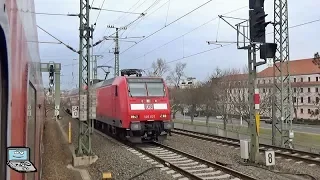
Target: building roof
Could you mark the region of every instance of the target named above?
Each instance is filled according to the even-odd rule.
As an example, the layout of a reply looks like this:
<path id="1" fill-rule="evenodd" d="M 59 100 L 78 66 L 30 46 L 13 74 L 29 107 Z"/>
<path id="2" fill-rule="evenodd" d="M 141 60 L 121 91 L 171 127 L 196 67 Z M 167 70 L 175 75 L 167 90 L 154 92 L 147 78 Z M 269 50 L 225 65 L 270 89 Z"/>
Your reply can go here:
<path id="1" fill-rule="evenodd" d="M 291 76 L 300 75 L 316 74 L 320 74 L 320 70 L 318 66 L 313 63 L 313 58 L 311 58 L 307 59 L 295 60 L 289 61 L 289 71 Z M 273 77 L 273 66 L 265 69 L 259 73 L 259 77 Z M 285 72 L 286 68 L 286 65 L 282 67 L 283 72 Z M 278 65 L 279 65 L 279 63 L 275 63 Z"/>
<path id="2" fill-rule="evenodd" d="M 313 58 L 311 58 L 307 59 L 295 60 L 289 61 L 289 68 L 290 74 L 291 76 L 302 75 L 316 74 L 320 74 L 320 69 L 317 65 L 313 63 Z M 225 77 L 226 80 L 236 81 L 247 80 L 248 78 L 248 74 L 233 74 L 235 75 L 230 75 Z M 274 70 L 274 66 L 264 69 L 256 75 L 261 78 L 264 77 L 273 77 Z M 284 73 L 286 69 L 286 65 L 285 64 L 282 68 L 282 69 Z M 275 75 L 279 75 L 279 71 L 278 73 Z M 278 65 L 279 65 L 279 63 L 275 63 Z"/>

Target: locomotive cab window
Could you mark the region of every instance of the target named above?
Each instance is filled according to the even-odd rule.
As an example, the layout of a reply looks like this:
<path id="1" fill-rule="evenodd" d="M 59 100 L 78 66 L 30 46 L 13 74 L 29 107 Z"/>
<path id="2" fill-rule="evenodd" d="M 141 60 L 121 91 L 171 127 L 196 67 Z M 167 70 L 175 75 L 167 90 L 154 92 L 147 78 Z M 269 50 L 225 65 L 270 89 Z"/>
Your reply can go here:
<path id="1" fill-rule="evenodd" d="M 129 96 L 133 97 L 142 96 L 147 96 L 147 92 L 146 88 L 145 83 L 141 82 L 138 83 L 134 82 L 135 83 L 130 83 L 128 84 L 129 88 L 128 90 L 129 92 Z"/>
<path id="2" fill-rule="evenodd" d="M 165 96 L 164 87 L 163 83 L 146 83 L 147 85 L 148 96 Z"/>

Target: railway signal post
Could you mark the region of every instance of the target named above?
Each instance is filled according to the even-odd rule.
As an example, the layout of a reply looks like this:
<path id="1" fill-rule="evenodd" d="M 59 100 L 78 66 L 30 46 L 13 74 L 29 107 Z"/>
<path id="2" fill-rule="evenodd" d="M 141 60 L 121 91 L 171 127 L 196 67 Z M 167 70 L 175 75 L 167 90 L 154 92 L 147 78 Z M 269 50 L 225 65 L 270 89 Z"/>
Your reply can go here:
<path id="1" fill-rule="evenodd" d="M 78 50 L 79 58 L 79 129 L 78 146 L 76 150 L 76 156 L 73 160 L 74 166 L 86 165 L 94 163 L 98 158 L 97 156 L 94 156 L 91 145 L 91 137 L 93 125 L 91 122 L 93 118 L 92 114 L 95 113 L 94 108 L 91 108 L 92 104 L 90 94 L 90 75 L 91 77 L 90 68 L 90 47 L 92 47 L 90 44 L 92 38 L 92 34 L 93 30 L 89 25 L 90 5 L 89 0 L 80 0 L 80 11 L 79 16 L 80 20 L 79 35 L 79 52 Z"/>
<path id="2" fill-rule="evenodd" d="M 289 68 L 289 46 L 288 5 L 288 0 L 274 0 L 274 43 L 276 43 L 278 47 L 276 51 L 275 57 L 273 58 L 274 82 L 272 104 L 272 144 L 277 145 L 277 136 L 279 133 L 280 139 L 280 145 L 283 147 L 293 148 L 293 136 L 292 125 L 293 113 L 292 98 L 290 77 Z"/>
<path id="3" fill-rule="evenodd" d="M 265 30 L 266 32 L 266 26 L 272 22 L 265 22 L 265 18 L 267 15 L 264 11 L 264 0 L 249 0 L 249 20 L 237 18 L 235 18 L 243 21 L 239 23 L 235 27 L 228 22 L 225 18 L 228 18 L 220 15 L 219 17 L 237 31 L 237 48 L 247 50 L 248 52 L 249 88 L 249 107 L 250 111 L 249 115 L 250 119 L 249 124 L 251 140 L 250 145 L 250 162 L 255 163 L 257 162 L 257 158 L 259 154 L 259 134 L 260 122 L 259 105 L 260 99 L 259 94 L 259 90 L 257 86 L 257 67 L 266 64 L 268 58 L 274 58 L 276 53 L 277 45 L 276 43 L 266 43 Z M 260 49 L 260 58 L 264 61 L 257 61 L 256 52 Z M 250 34 L 250 37 L 249 37 L 245 34 Z M 209 40 L 207 43 L 210 44 Z M 215 45 L 217 42 L 214 42 Z"/>
<path id="4" fill-rule="evenodd" d="M 123 38 L 119 37 L 119 33 L 117 33 L 121 30 L 126 30 L 127 28 L 127 26 L 121 27 L 116 27 L 112 25 L 109 25 L 106 27 L 111 28 L 115 28 L 116 30 L 115 35 L 116 33 L 115 37 L 112 36 L 104 37 L 105 40 L 111 40 L 108 38 L 113 38 L 114 42 L 115 40 L 115 45 L 114 52 L 110 52 L 110 53 L 114 53 L 115 57 L 114 58 L 115 62 L 114 63 L 114 77 L 115 77 L 119 76 L 119 72 L 120 72 L 119 68 L 120 64 L 119 57 L 119 40 L 121 39 L 138 38 L 144 38 L 144 36 L 140 37 L 125 37 Z M 123 40 L 121 41 L 130 42 L 136 43 L 138 42 L 132 41 L 127 41 Z"/>
<path id="5" fill-rule="evenodd" d="M 56 121 L 59 117 L 60 115 L 60 79 L 61 63 L 58 63 L 51 62 L 47 63 L 41 63 L 40 66 L 41 66 L 40 71 L 43 72 L 49 72 L 49 82 L 50 90 L 54 85 L 55 87 L 55 112 L 54 116 L 56 119 Z"/>

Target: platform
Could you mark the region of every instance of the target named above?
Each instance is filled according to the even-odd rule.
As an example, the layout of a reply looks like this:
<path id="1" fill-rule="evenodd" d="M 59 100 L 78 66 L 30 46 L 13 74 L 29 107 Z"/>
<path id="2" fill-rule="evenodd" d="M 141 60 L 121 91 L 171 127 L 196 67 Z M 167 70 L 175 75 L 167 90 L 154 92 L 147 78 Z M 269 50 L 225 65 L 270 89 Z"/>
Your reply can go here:
<path id="1" fill-rule="evenodd" d="M 79 180 L 84 179 L 79 171 L 73 169 L 71 165 L 72 163 L 72 154 L 69 149 L 68 144 L 61 131 L 57 122 L 52 118 L 53 112 L 49 112 L 45 124 L 44 134 L 43 138 L 44 148 L 43 165 L 42 180 Z"/>

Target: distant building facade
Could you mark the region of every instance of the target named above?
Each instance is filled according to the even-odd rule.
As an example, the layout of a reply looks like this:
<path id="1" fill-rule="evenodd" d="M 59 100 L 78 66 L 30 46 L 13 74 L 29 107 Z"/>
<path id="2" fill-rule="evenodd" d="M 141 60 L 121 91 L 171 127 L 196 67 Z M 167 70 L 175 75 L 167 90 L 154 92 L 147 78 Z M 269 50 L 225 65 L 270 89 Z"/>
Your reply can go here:
<path id="1" fill-rule="evenodd" d="M 313 63 L 313 59 L 303 59 L 301 60 L 293 60 L 289 62 L 289 71 L 291 77 L 292 105 L 292 117 L 295 118 L 297 114 L 297 119 L 319 119 L 319 115 L 312 115 L 313 113 L 318 114 L 319 103 L 320 75 L 320 70 L 318 66 Z M 273 90 L 273 82 L 274 72 L 273 67 L 268 67 L 257 74 L 257 84 L 261 98 L 260 109 L 263 108 L 261 115 L 267 117 L 271 117 L 271 111 L 272 103 L 271 99 Z M 248 98 L 248 90 L 247 86 L 236 86 L 236 84 L 248 84 L 248 74 L 237 74 L 228 76 L 227 77 L 227 81 L 231 83 L 235 84 L 235 86 L 231 86 L 230 97 L 239 96 L 239 93 L 244 93 L 243 97 Z M 237 114 L 237 112 L 232 112 L 232 114 Z"/>

